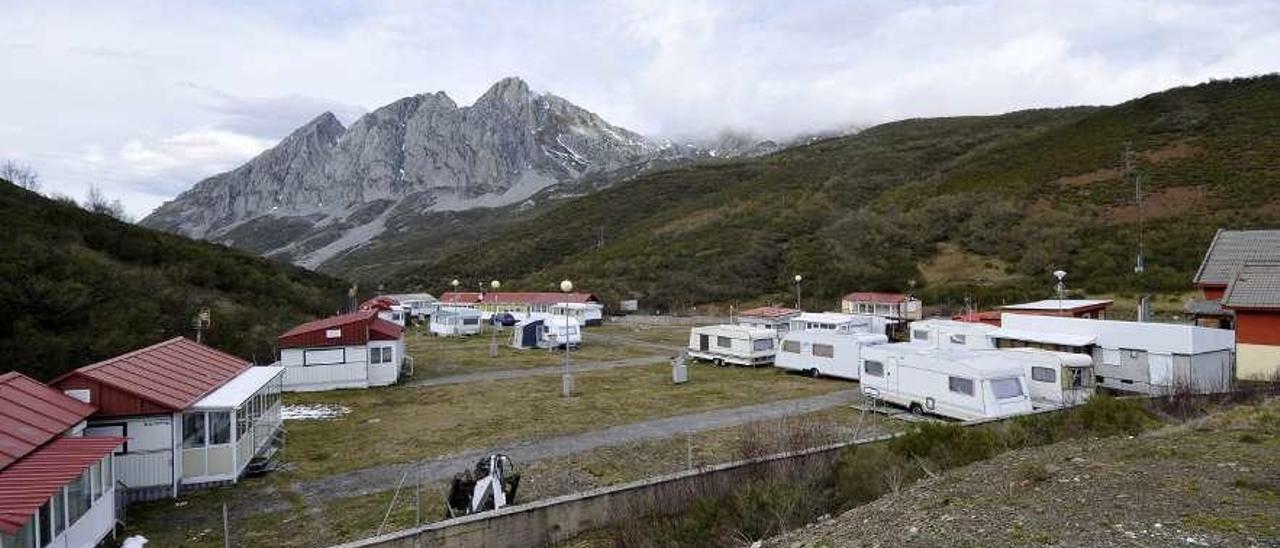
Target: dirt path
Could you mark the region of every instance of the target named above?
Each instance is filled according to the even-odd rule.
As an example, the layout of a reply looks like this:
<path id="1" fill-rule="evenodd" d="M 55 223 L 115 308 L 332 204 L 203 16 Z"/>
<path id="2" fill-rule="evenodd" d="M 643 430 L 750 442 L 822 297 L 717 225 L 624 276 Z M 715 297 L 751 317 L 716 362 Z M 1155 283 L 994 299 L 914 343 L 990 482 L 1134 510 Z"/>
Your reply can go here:
<path id="1" fill-rule="evenodd" d="M 845 390 L 817 396 L 771 402 L 747 406 L 713 410 L 622 425 L 588 432 L 517 443 L 509 446 L 472 450 L 450 456 L 406 464 L 378 466 L 314 480 L 297 481 L 292 484 L 292 492 L 309 500 L 343 498 L 395 489 L 406 473 L 411 474 L 405 482 L 412 485 L 415 473 L 420 473 L 422 482 L 434 482 L 446 480 L 458 472 L 473 465 L 476 460 L 492 452 L 506 453 L 517 463 L 527 463 L 543 459 L 570 455 L 602 447 L 619 445 L 632 442 L 665 438 L 741 425 L 752 421 L 767 420 L 802 414 L 853 403 L 859 398 L 858 390 Z M 272 511 L 288 508 L 282 501 L 262 500 L 260 511 Z"/>
<path id="2" fill-rule="evenodd" d="M 486 381 L 503 380 L 560 374 L 563 370 L 563 365 L 476 372 L 425 379 L 404 383 L 404 386 L 426 387 Z M 581 364 L 573 363 L 574 373 L 613 369 L 615 368 L 651 365 L 670 361 L 672 357 L 665 355 L 653 355 L 603 362 L 597 362 Z"/>

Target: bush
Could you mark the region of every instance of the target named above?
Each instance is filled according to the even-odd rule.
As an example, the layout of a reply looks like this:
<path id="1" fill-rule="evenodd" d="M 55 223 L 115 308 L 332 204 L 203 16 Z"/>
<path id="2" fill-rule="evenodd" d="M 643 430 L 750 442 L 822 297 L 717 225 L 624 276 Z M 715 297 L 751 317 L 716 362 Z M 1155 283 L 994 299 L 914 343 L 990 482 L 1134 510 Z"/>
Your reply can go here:
<path id="1" fill-rule="evenodd" d="M 890 441 L 890 450 L 902 456 L 926 460 L 942 468 L 948 468 L 960 466 L 988 458 L 997 452 L 1001 444 L 995 432 L 986 428 L 968 428 L 952 423 L 923 423 L 915 426 L 903 436 Z"/>
<path id="2" fill-rule="evenodd" d="M 852 507 L 870 502 L 887 493 L 898 491 L 904 486 L 918 479 L 920 472 L 918 468 L 910 465 L 904 457 L 891 451 L 883 444 L 852 446 L 841 454 L 837 460 L 835 474 L 835 493 L 843 508 Z"/>

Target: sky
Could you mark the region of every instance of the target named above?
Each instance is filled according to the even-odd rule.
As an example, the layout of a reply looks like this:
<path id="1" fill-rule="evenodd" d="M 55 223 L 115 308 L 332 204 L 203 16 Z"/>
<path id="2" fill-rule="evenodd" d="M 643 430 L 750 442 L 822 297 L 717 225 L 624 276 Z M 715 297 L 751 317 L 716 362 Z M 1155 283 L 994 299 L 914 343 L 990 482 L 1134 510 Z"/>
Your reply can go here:
<path id="1" fill-rule="evenodd" d="M 232 1 L 0 1 L 0 160 L 29 165 L 40 173 L 44 192 L 82 199 L 93 184 L 137 218 L 204 178 L 234 168 L 327 109 L 348 125 L 363 113 L 405 96 L 443 90 L 460 104 L 469 104 L 495 81 L 513 75 L 598 113 L 611 122 L 654 137 L 704 138 L 729 129 L 774 138 L 914 117 L 997 113 L 1033 107 L 1112 104 L 1174 86 L 1280 71 L 1280 2 L 1269 0 L 1040 1 L 1036 0 L 812 1 L 726 0 L 643 1 L 397 1 L 274 0 Z"/>

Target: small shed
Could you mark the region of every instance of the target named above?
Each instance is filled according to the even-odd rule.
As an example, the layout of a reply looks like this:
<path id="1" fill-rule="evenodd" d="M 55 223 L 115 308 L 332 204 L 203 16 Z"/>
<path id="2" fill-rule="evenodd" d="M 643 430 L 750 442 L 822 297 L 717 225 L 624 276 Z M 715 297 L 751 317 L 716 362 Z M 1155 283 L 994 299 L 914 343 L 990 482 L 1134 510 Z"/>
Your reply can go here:
<path id="1" fill-rule="evenodd" d="M 301 324 L 280 335 L 277 340 L 280 356 L 278 365 L 285 368 L 283 388 L 287 391 L 312 391 L 345 388 L 364 388 L 394 384 L 403 370 L 411 367 L 411 358 L 406 355 L 403 336 L 405 328 L 378 316 L 378 310 L 370 308 Z"/>

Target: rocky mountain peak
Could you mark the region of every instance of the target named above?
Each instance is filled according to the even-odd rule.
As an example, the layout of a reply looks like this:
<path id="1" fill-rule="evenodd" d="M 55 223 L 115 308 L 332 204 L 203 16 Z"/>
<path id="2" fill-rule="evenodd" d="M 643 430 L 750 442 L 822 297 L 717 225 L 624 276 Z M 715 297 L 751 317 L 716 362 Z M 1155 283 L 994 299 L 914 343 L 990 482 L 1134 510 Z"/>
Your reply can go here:
<path id="1" fill-rule="evenodd" d="M 525 81 L 518 77 L 511 76 L 501 79 L 490 87 L 476 102 L 476 106 L 499 105 L 517 106 L 528 103 L 535 95 Z"/>

